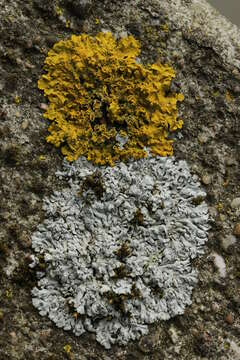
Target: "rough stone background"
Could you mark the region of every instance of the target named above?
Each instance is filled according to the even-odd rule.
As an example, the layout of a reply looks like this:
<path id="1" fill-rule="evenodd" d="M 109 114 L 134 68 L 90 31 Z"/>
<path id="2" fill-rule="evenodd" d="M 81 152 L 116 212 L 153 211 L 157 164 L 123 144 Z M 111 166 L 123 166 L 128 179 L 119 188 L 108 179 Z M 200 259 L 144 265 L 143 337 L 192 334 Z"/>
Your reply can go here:
<path id="1" fill-rule="evenodd" d="M 69 359 L 80 360 L 117 359 L 121 360 L 202 359 L 240 359 L 240 261 L 240 175 L 239 171 L 240 145 L 240 31 L 203 0 L 44 0 L 0 0 L 0 225 L 0 360 L 40 360 Z M 193 294 L 193 303 L 182 316 L 151 326 L 150 334 L 127 347 L 114 347 L 108 352 L 94 341 L 94 335 L 86 334 L 79 338 L 55 327 L 53 323 L 45 317 L 41 317 L 31 304 L 31 290 L 36 282 L 35 273 L 28 268 L 31 251 L 31 234 L 44 216 L 41 206 L 43 197 L 63 185 L 55 178 L 55 171 L 60 168 L 62 157 L 57 149 L 45 142 L 48 123 L 42 116 L 46 101 L 37 88 L 37 80 L 41 74 L 45 56 L 55 42 L 71 35 L 86 32 L 93 35 L 105 29 L 118 34 L 127 32 L 140 40 L 142 45 L 142 60 L 152 62 L 158 60 L 172 64 L 178 74 L 171 89 L 183 92 L 186 100 L 180 105 L 180 113 L 184 120 L 182 135 L 175 143 L 175 157 L 187 160 L 193 171 L 200 176 L 208 195 L 207 199 L 212 217 L 212 226 L 205 256 L 194 262 L 199 271 L 199 283 Z"/>
<path id="2" fill-rule="evenodd" d="M 235 0 L 227 0 L 229 1 L 223 0 L 208 0 L 210 4 L 217 8 L 220 12 L 226 16 L 230 21 L 239 26 L 240 26 L 240 19 L 239 15 L 240 9 L 240 2 Z"/>

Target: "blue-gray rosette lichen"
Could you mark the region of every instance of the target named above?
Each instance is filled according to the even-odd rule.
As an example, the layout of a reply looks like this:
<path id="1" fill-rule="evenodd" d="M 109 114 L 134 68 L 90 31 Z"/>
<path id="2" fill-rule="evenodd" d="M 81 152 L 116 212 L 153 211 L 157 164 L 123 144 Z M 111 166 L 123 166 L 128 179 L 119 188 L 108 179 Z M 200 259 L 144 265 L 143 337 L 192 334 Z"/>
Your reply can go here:
<path id="1" fill-rule="evenodd" d="M 33 304 L 39 310 L 41 315 L 47 315 L 56 325 L 79 335 L 87 331 L 96 333 L 96 339 L 107 349 L 114 343 L 125 344 L 148 333 L 148 325 L 160 320 L 166 320 L 178 314 L 182 314 L 186 306 L 191 304 L 192 289 L 197 282 L 197 271 L 192 268 L 191 260 L 203 252 L 204 245 L 207 240 L 208 224 L 208 210 L 204 198 L 206 194 L 200 187 L 197 177 L 191 174 L 185 161 L 178 161 L 173 158 L 150 157 L 126 163 L 119 163 L 114 167 L 96 167 L 82 157 L 72 164 L 64 162 L 63 170 L 56 175 L 68 180 L 69 187 L 45 199 L 44 204 L 46 218 L 33 235 L 32 244 L 35 251 L 34 265 L 43 260 L 46 265 L 45 270 L 38 272 L 39 279 L 38 286 L 33 289 Z"/>

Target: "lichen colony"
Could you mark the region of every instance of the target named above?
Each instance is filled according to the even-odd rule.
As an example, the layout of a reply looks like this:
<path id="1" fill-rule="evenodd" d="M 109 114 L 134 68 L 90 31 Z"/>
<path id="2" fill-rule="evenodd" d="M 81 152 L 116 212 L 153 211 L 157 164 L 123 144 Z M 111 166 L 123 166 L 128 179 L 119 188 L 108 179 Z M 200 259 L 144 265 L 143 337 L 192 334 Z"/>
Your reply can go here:
<path id="1" fill-rule="evenodd" d="M 98 342 L 107 348 L 116 343 L 122 344 L 148 333 L 148 325 L 159 320 L 165 320 L 184 312 L 184 308 L 191 303 L 191 292 L 197 281 L 197 272 L 191 267 L 191 260 L 203 252 L 203 246 L 207 240 L 208 222 L 208 210 L 204 199 L 205 193 L 201 188 L 196 176 L 192 175 L 185 161 L 177 161 L 173 158 L 151 157 L 125 163 L 118 163 L 113 167 L 97 167 L 82 157 L 71 164 L 65 161 L 63 170 L 58 172 L 58 176 L 68 180 L 68 187 L 43 200 L 46 218 L 33 235 L 32 244 L 36 254 L 32 265 L 38 267 L 39 262 L 45 262 L 45 269 L 38 272 L 39 279 L 38 286 L 33 289 L 33 305 L 39 309 L 41 315 L 46 315 L 60 327 L 80 335 L 86 331 L 94 332 Z"/>
<path id="2" fill-rule="evenodd" d="M 101 165 L 107 164 L 112 165 L 118 160 L 125 161 L 130 158 L 138 159 L 147 156 L 145 149 L 146 145 L 153 154 L 163 156 L 172 155 L 173 151 L 172 146 L 173 140 L 168 136 L 173 132 L 182 127 L 183 122 L 178 118 L 177 103 L 183 100 L 183 94 L 171 93 L 170 86 L 175 73 L 171 66 L 159 63 L 143 65 L 137 57 L 140 53 L 140 42 L 130 35 L 117 41 L 111 32 L 100 33 L 95 37 L 86 34 L 74 35 L 70 39 L 57 42 L 49 52 L 45 60 L 45 69 L 47 73 L 42 75 L 38 83 L 39 88 L 43 90 L 49 101 L 49 105 L 44 116 L 51 121 L 47 141 L 61 148 L 62 153 L 68 161 L 74 161 L 80 156 L 85 156 L 91 162 Z M 117 140 L 118 136 L 125 138 L 124 145 L 120 146 Z"/>

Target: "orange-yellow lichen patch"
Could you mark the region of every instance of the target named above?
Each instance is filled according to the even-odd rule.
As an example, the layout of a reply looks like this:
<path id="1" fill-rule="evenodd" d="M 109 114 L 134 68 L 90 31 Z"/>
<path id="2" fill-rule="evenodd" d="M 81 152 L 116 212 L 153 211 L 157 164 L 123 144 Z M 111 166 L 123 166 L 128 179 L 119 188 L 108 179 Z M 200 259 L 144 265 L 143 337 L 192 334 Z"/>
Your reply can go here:
<path id="1" fill-rule="evenodd" d="M 85 34 L 77 36 L 73 35 L 71 39 L 58 42 L 49 52 L 45 62 L 45 69 L 47 73 L 43 75 L 38 82 L 39 87 L 49 99 L 49 105 L 44 115 L 52 122 L 49 128 L 50 135 L 47 137 L 47 141 L 60 148 L 68 161 L 74 161 L 80 156 L 86 156 L 88 160 L 101 165 L 108 164 L 113 165 L 116 160 L 126 160 L 130 157 L 137 159 L 147 156 L 146 147 L 150 149 L 152 153 L 163 156 L 172 155 L 172 140 L 168 139 L 169 133 L 182 127 L 182 120 L 177 120 L 177 102 L 183 100 L 183 94 L 172 94 L 169 90 L 171 81 L 175 76 L 174 70 L 169 65 L 157 64 L 143 66 L 136 59 L 140 52 L 140 44 L 134 37 L 130 36 L 122 39 L 117 42 L 111 32 L 97 34 L 95 38 Z M 123 134 L 126 139 L 124 145 L 120 144 L 115 136 Z"/>
<path id="2" fill-rule="evenodd" d="M 228 103 L 229 103 L 234 100 L 233 99 L 233 98 L 228 90 L 227 90 L 225 94 L 225 98 Z"/>

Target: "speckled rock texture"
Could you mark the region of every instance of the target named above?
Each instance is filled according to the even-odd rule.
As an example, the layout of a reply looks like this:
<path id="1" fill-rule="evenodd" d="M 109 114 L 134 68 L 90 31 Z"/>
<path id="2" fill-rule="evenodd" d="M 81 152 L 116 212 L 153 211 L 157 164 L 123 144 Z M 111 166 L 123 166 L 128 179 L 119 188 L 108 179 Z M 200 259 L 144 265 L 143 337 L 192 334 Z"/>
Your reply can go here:
<path id="1" fill-rule="evenodd" d="M 240 31 L 221 16 L 203 0 L 175 0 L 81 1 L 1 0 L 0 15 L 0 189 L 1 197 L 0 218 L 0 359 L 13 360 L 95 359 L 114 360 L 208 359 L 225 360 L 239 359 L 240 349 L 239 341 L 240 331 L 239 315 L 240 303 L 240 268 L 239 264 L 240 246 L 239 238 L 234 230 L 239 222 L 239 207 L 235 205 L 240 196 L 239 179 L 240 141 L 240 47 Z M 185 124 L 173 146 L 176 160 L 186 160 L 192 172 L 200 177 L 207 195 L 206 201 L 212 221 L 205 255 L 192 261 L 199 274 L 199 281 L 193 292 L 192 305 L 186 308 L 184 313 L 172 319 L 149 326 L 149 334 L 129 343 L 125 348 L 115 344 L 110 350 L 105 350 L 96 342 L 94 334 L 87 333 L 79 337 L 56 327 L 47 317 L 41 317 L 32 304 L 31 290 L 37 284 L 36 271 L 28 267 L 31 262 L 31 235 L 44 218 L 43 203 L 44 196 L 51 196 L 55 190 L 61 191 L 67 184 L 66 180 L 58 178 L 55 173 L 61 169 L 62 155 L 45 141 L 48 125 L 42 116 L 47 104 L 37 88 L 37 81 L 41 75 L 44 60 L 49 49 L 59 40 L 84 32 L 93 35 L 107 29 L 117 34 L 133 34 L 142 44 L 141 62 L 159 61 L 173 65 L 177 75 L 170 90 L 184 93 L 185 99 L 179 106 L 179 113 Z M 42 271 L 44 264 L 40 261 L 38 271 Z"/>

